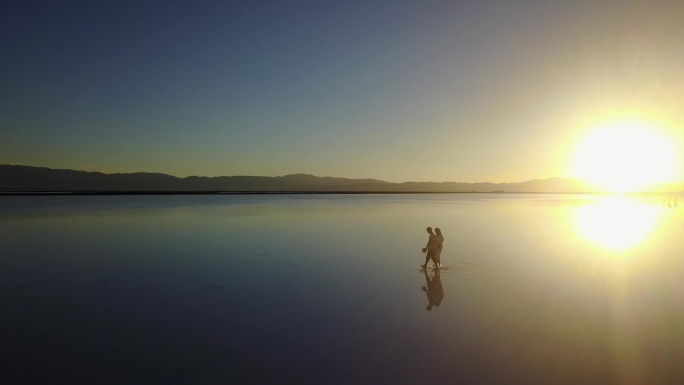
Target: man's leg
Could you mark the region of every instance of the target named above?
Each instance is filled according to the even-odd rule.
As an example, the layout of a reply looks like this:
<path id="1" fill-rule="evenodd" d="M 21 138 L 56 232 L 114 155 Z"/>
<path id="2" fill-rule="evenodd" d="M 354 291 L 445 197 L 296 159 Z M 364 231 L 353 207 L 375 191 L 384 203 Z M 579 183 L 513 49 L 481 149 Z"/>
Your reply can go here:
<path id="1" fill-rule="evenodd" d="M 421 265 L 421 267 L 426 268 L 429 261 L 431 259 L 429 251 L 426 252 L 426 257 L 425 261 L 423 265 Z"/>

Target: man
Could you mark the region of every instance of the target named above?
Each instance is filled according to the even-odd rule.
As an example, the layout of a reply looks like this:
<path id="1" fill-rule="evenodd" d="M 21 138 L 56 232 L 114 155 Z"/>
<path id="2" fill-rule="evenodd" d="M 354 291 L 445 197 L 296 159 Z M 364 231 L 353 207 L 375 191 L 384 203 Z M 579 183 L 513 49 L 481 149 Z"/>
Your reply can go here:
<path id="1" fill-rule="evenodd" d="M 431 227 L 427 227 L 426 229 L 429 235 L 429 238 L 426 247 L 422 249 L 422 253 L 426 253 L 426 258 L 425 263 L 420 267 L 426 268 L 429 261 L 431 258 L 436 268 L 440 268 L 438 262 L 436 258 L 437 247 L 436 236 L 433 232 Z"/>

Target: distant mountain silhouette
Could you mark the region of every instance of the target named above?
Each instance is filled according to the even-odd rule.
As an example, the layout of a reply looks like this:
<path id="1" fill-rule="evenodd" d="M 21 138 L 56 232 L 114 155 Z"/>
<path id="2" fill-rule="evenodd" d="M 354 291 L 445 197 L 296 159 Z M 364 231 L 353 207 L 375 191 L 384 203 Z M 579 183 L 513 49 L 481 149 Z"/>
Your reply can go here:
<path id="1" fill-rule="evenodd" d="M 371 179 L 353 179 L 329 177 L 321 177 L 305 174 L 296 174 L 274 177 L 240 176 L 206 177 L 193 176 L 181 178 L 159 173 L 121 173 L 111 174 L 39 167 L 12 165 L 0 165 L 0 192 L 179 192 L 513 192 L 568 193 L 591 192 L 589 186 L 581 180 L 570 178 L 558 178 L 538 179 L 517 183 L 408 182 L 394 183 Z"/>
<path id="2" fill-rule="evenodd" d="M 303 174 L 296 174 L 277 177 L 240 176 L 204 177 L 194 176 L 183 178 L 157 173 L 123 173 L 109 174 L 61 169 L 13 165 L 0 165 L 0 191 L 7 192 L 300 192 L 353 191 L 369 191 L 362 187 L 358 188 L 354 186 L 384 186 L 390 183 L 372 179 L 351 179 L 327 177 L 319 177 Z M 383 189 L 384 192 L 392 189 Z"/>

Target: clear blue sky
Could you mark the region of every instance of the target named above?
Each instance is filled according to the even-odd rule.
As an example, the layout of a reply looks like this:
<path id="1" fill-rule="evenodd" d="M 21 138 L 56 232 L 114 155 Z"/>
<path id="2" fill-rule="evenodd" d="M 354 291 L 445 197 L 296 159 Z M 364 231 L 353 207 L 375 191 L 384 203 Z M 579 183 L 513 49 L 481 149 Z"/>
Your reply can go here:
<path id="1" fill-rule="evenodd" d="M 573 145 L 587 128 L 582 123 L 597 116 L 647 110 L 668 118 L 681 131 L 684 118 L 684 1 L 528 1 L 522 0 L 422 1 L 123 1 L 3 1 L 0 5 L 0 164 L 8 163 L 109 172 L 151 171 L 179 175 L 280 175 L 303 172 L 317 175 L 404 181 L 510 182 L 568 174 L 565 166 Z"/>

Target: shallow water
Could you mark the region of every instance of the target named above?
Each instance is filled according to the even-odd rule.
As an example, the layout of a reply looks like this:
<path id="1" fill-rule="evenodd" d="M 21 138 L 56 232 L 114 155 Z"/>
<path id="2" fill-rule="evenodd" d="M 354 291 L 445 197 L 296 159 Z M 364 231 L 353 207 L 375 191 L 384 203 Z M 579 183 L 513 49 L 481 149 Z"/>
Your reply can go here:
<path id="1" fill-rule="evenodd" d="M 423 194 L 419 195 L 239 195 L 145 196 L 52 196 L 0 197 L 0 337 L 4 368 L 0 373 L 0 383 L 138 384 L 375 384 L 379 383 L 412 384 L 421 382 L 599 384 L 679 383 L 684 374 L 684 258 L 684 207 L 663 207 L 660 197 L 628 198 L 569 195 Z M 441 271 L 419 271 L 427 236 L 425 226 L 441 227 L 446 238 Z"/>

